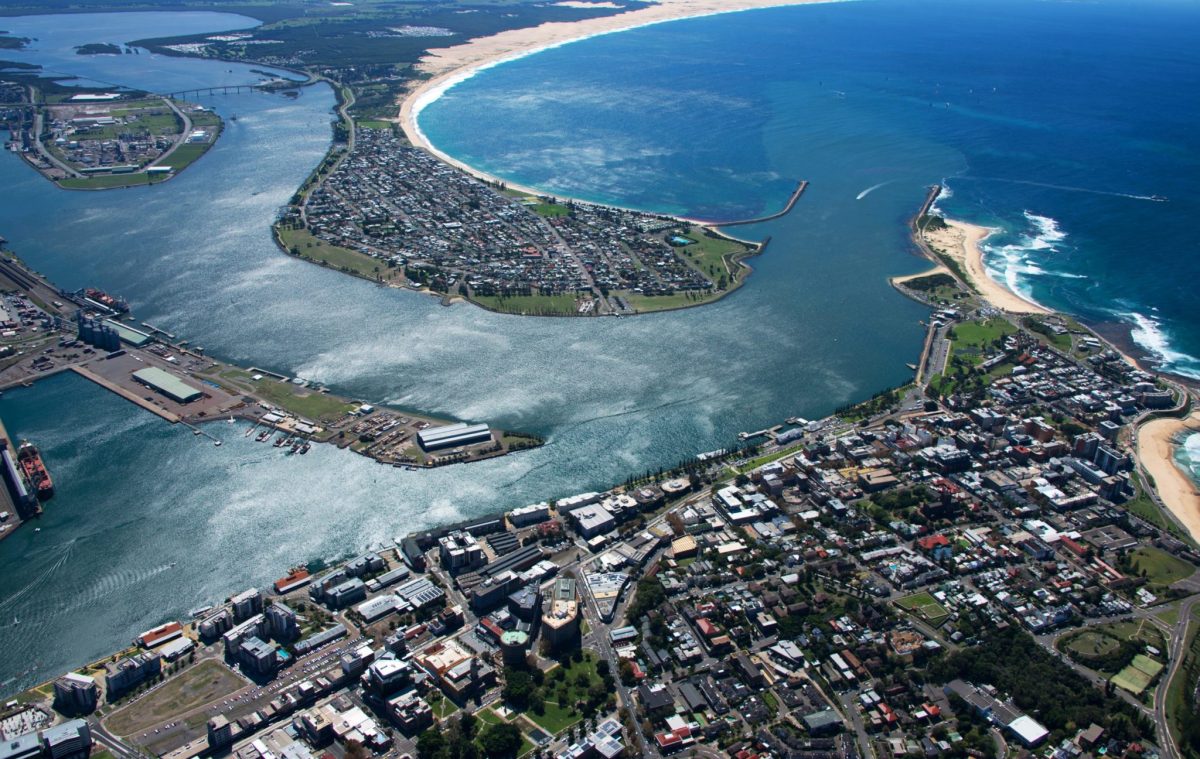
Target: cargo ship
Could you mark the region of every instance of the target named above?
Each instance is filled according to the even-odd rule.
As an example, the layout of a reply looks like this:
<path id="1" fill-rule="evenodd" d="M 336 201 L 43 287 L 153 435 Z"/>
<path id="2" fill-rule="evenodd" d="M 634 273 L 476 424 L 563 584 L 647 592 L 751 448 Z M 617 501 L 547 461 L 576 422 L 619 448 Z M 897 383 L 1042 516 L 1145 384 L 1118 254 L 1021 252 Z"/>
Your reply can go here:
<path id="1" fill-rule="evenodd" d="M 83 297 L 88 301 L 118 314 L 124 314 L 129 312 L 130 308 L 128 302 L 124 299 L 117 296 L 114 296 L 96 288 L 85 288 L 82 292 Z"/>
<path id="2" fill-rule="evenodd" d="M 49 500 L 54 494 L 53 482 L 36 447 L 28 442 L 23 442 L 19 447 L 17 456 L 19 465 L 30 485 L 36 492 L 39 501 Z"/>

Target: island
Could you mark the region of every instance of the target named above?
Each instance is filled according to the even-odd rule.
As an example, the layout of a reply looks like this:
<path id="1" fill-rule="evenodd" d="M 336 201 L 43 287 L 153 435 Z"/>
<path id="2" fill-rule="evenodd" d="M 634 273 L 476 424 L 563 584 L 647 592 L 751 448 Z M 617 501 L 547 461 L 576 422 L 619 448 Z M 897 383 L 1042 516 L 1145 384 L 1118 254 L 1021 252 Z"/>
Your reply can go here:
<path id="1" fill-rule="evenodd" d="M 122 54 L 123 50 L 120 46 L 110 43 L 89 43 L 75 47 L 77 55 L 111 55 Z"/>

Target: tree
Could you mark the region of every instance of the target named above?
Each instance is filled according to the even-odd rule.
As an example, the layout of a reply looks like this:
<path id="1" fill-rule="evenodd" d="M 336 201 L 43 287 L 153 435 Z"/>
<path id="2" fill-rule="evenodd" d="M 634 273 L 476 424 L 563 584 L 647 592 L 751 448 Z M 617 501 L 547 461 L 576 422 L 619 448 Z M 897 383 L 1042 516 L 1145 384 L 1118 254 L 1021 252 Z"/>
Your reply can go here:
<path id="1" fill-rule="evenodd" d="M 535 689 L 532 678 L 524 671 L 507 668 L 505 672 L 505 685 L 502 692 L 504 699 L 519 709 L 526 708 Z"/>
<path id="2" fill-rule="evenodd" d="M 484 755 L 490 759 L 503 759 L 509 757 L 515 757 L 521 746 L 522 740 L 520 730 L 514 725 L 507 723 L 502 723 L 487 726 L 480 735 L 479 742 L 483 749 Z"/>
<path id="3" fill-rule="evenodd" d="M 419 735 L 417 742 L 417 751 L 419 759 L 433 759 L 442 749 L 445 745 L 446 741 L 440 730 L 436 727 L 432 727 Z"/>
<path id="4" fill-rule="evenodd" d="M 468 740 L 472 739 L 476 735 L 478 719 L 470 712 L 465 711 L 460 715 L 459 726 L 460 730 L 463 736 Z"/>

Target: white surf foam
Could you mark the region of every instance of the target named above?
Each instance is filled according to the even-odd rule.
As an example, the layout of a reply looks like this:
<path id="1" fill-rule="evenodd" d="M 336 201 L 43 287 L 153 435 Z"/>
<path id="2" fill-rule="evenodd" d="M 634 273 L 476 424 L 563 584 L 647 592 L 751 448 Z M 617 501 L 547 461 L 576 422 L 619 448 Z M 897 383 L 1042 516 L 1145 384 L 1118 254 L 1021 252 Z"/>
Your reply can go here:
<path id="1" fill-rule="evenodd" d="M 1120 315 L 1127 321 L 1134 325 L 1130 337 L 1141 347 L 1158 358 L 1163 369 L 1191 378 L 1200 379 L 1200 358 L 1176 350 L 1172 345 L 1169 336 L 1157 318 L 1136 312 L 1127 312 Z"/>
<path id="2" fill-rule="evenodd" d="M 1087 278 L 1083 275 L 1047 268 L 1045 254 L 1061 252 L 1067 234 L 1055 219 L 1025 210 L 1023 214 L 1030 228 L 1013 243 L 1001 245 L 989 243 L 990 237 L 980 243 L 985 253 L 984 262 L 991 276 L 1004 283 L 1006 287 L 1026 300 L 1037 303 L 1032 292 L 1032 278 L 1046 276 L 1076 279 Z"/>

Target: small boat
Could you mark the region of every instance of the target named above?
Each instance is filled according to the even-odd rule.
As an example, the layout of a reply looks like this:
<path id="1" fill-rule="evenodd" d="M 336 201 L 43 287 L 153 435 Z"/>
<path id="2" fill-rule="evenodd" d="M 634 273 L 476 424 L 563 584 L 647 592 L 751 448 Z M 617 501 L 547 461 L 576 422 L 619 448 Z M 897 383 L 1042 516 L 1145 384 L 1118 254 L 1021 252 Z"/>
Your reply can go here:
<path id="1" fill-rule="evenodd" d="M 198 429 L 193 429 L 193 434 L 197 436 L 201 434 L 200 430 Z"/>
<path id="2" fill-rule="evenodd" d="M 287 436 L 282 435 L 275 439 L 273 446 L 275 447 L 280 447 L 284 445 Z"/>
<path id="3" fill-rule="evenodd" d="M 300 449 L 300 454 L 305 454 L 311 449 L 311 445 L 307 440 Z"/>
<path id="4" fill-rule="evenodd" d="M 270 430 L 263 430 L 256 438 L 256 442 L 262 442 L 266 440 L 271 434 Z"/>
<path id="5" fill-rule="evenodd" d="M 220 440 L 215 440 L 214 442 L 214 446 L 219 447 L 224 443 Z"/>

